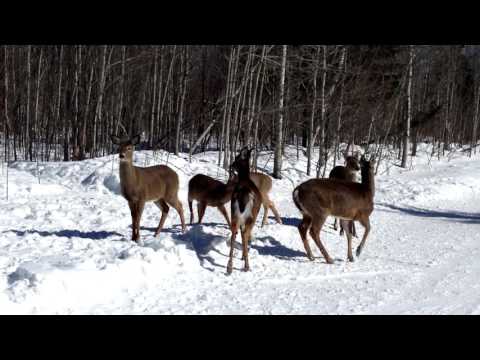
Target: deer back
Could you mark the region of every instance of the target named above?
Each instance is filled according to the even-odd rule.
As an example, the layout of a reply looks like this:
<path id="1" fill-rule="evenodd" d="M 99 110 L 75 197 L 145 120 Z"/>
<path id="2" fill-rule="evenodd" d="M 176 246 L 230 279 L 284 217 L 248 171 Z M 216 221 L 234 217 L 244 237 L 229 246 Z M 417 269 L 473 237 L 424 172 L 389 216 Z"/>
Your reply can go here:
<path id="1" fill-rule="evenodd" d="M 219 206 L 224 204 L 230 200 L 235 184 L 232 180 L 226 184 L 209 176 L 201 174 L 197 174 L 189 181 L 188 194 L 189 201 L 194 200 L 204 202 L 211 206 Z"/>
<path id="2" fill-rule="evenodd" d="M 164 165 L 159 165 L 145 168 L 120 164 L 120 176 L 122 195 L 129 201 L 135 201 L 139 200 L 150 201 L 154 201 L 160 199 L 176 199 L 179 186 L 179 178 L 175 171 Z"/>
<path id="3" fill-rule="evenodd" d="M 339 218 L 348 219 L 356 219 L 360 213 L 368 215 L 373 211 L 373 199 L 375 190 L 374 183 L 374 162 L 363 161 L 362 166 L 362 183 L 357 183 L 334 179 L 312 179 L 305 182 L 300 185 L 294 190 L 293 195 L 294 202 L 301 211 L 314 217 L 331 215 Z"/>

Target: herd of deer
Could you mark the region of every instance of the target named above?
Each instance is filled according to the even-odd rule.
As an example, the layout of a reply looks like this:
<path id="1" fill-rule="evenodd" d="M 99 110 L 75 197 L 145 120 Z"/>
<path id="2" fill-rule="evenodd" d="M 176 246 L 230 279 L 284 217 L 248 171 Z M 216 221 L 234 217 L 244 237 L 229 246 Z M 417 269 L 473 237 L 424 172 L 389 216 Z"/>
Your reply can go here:
<path id="1" fill-rule="evenodd" d="M 307 232 L 312 237 L 328 264 L 333 264 L 332 260 L 320 239 L 320 232 L 328 216 L 335 217 L 335 231 L 337 228 L 337 218 L 340 222 L 341 234 L 345 231 L 348 243 L 348 260 L 353 262 L 352 247 L 352 236 L 356 236 L 354 222 L 358 220 L 365 229 L 363 237 L 356 251 L 357 258 L 360 254 L 370 230 L 369 217 L 373 210 L 373 199 L 375 191 L 374 178 L 374 159 L 367 160 L 357 152 L 353 155 L 345 155 L 346 166 L 337 166 L 331 171 L 328 179 L 311 179 L 297 186 L 293 192 L 293 201 L 304 217 L 298 227 L 308 258 L 314 260 L 307 238 Z M 197 200 L 198 222 L 201 223 L 207 206 L 217 207 L 224 217 L 231 231 L 230 250 L 227 273 L 232 273 L 234 244 L 239 228 L 241 233 L 242 243 L 242 258 L 245 272 L 249 270 L 248 253 L 248 245 L 261 205 L 264 209 L 262 226 L 266 225 L 268 210 L 272 210 L 278 223 L 282 223 L 280 216 L 269 196 L 272 185 L 272 179 L 264 174 L 250 172 L 250 149 L 243 148 L 230 166 L 229 178 L 226 184 L 202 174 L 195 175 L 189 182 L 188 191 L 188 200 L 190 212 L 190 224 L 193 223 L 192 201 Z M 111 141 L 119 147 L 121 194 L 128 201 L 132 218 L 132 241 L 140 242 L 140 220 L 146 202 L 153 202 L 160 208 L 162 215 L 154 236 L 161 232 L 170 207 L 174 207 L 180 217 L 183 233 L 186 229 L 182 203 L 178 199 L 179 179 L 177 173 L 166 165 L 159 165 L 142 168 L 133 165 L 133 154 L 135 145 L 141 140 L 139 136 L 120 138 L 112 134 Z M 356 172 L 361 170 L 361 183 L 355 182 Z M 231 220 L 224 205 L 230 200 Z"/>

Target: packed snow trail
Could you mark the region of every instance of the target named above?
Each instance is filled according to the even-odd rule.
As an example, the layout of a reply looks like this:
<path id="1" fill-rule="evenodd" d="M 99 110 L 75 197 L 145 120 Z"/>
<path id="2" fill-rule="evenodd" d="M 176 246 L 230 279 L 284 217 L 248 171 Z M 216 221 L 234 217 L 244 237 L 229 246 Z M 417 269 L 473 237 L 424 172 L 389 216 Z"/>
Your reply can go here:
<path id="1" fill-rule="evenodd" d="M 313 263 L 307 259 L 297 228 L 301 216 L 291 199 L 292 188 L 309 178 L 305 175 L 306 159 L 301 153 L 298 161 L 295 149 L 289 148 L 284 163 L 284 180 L 274 180 L 271 195 L 282 217 L 283 225 L 277 224 L 270 212 L 268 226 L 260 227 L 263 208 L 260 212 L 249 254 L 251 272 L 242 272 L 241 252 L 236 250 L 233 275 L 225 276 L 229 248 L 227 244 L 230 233 L 220 213 L 215 208 L 207 208 L 203 225 L 188 225 L 186 234 L 181 233 L 178 214 L 170 210 L 163 232 L 156 238 L 152 237 L 161 215 L 158 208 L 151 203 L 147 204 L 141 222 L 141 236 L 145 246 L 139 246 L 131 242 L 130 213 L 126 202 L 119 194 L 118 161 L 113 156 L 71 163 L 39 163 L 19 162 L 11 164 L 9 171 L 9 201 L 5 199 L 5 177 L 2 173 L 0 188 L 0 314 L 304 314 L 480 314 L 480 246 L 478 202 L 480 198 L 480 155 L 470 159 L 458 153 L 452 159 L 430 160 L 428 146 L 423 146 L 411 169 L 404 170 L 387 163 L 379 171 L 376 181 L 375 209 L 371 217 L 372 228 L 361 256 L 353 263 L 346 262 L 347 242 L 332 229 L 333 219 L 329 218 L 321 233 L 322 241 L 336 262 L 328 266 L 311 239 L 311 246 L 316 259 Z M 186 155 L 168 157 L 168 164 L 180 175 L 180 196 L 188 220 L 187 181 L 198 172 L 225 179 L 226 173 L 216 166 L 217 152 L 194 155 L 191 164 Z M 167 162 L 166 153 L 157 156 L 148 152 L 135 152 L 135 164 L 142 167 Z M 259 161 L 260 166 L 270 172 L 272 165 L 269 154 L 263 154 Z M 360 236 L 364 230 L 358 223 L 357 230 Z M 355 251 L 360 239 L 353 239 Z"/>

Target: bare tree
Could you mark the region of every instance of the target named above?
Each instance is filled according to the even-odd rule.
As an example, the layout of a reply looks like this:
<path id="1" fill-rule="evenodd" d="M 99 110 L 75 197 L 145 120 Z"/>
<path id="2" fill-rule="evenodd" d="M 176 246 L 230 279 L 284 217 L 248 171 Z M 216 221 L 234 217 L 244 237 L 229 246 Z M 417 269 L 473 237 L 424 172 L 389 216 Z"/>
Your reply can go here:
<path id="1" fill-rule="evenodd" d="M 408 105 L 406 121 L 405 131 L 403 139 L 403 152 L 401 166 L 403 168 L 407 168 L 409 146 L 410 134 L 410 127 L 412 116 L 412 89 L 413 69 L 414 49 L 412 45 L 409 45 L 409 55 L 408 74 L 407 97 L 407 103 Z"/>
<path id="2" fill-rule="evenodd" d="M 282 178 L 281 172 L 282 166 L 282 139 L 284 107 L 285 80 L 286 67 L 287 53 L 287 45 L 282 45 L 282 55 L 281 72 L 279 90 L 279 115 L 276 130 L 275 154 L 274 161 L 273 175 L 277 180 Z"/>

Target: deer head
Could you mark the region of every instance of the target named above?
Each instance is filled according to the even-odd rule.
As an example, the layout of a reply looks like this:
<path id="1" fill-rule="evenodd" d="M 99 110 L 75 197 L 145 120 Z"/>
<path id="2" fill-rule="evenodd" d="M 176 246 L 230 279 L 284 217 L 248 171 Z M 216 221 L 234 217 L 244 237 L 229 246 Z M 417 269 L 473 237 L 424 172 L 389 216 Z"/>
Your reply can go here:
<path id="1" fill-rule="evenodd" d="M 233 163 L 231 164 L 230 169 L 231 175 L 238 176 L 238 178 L 249 178 L 250 167 L 249 169 L 250 156 L 253 149 L 249 149 L 245 146 L 236 157 Z"/>
<path id="2" fill-rule="evenodd" d="M 121 138 L 115 135 L 111 135 L 111 140 L 113 144 L 119 146 L 119 157 L 121 162 L 133 162 L 133 156 L 134 148 L 140 141 L 140 134 L 132 137 L 123 137 Z"/>

